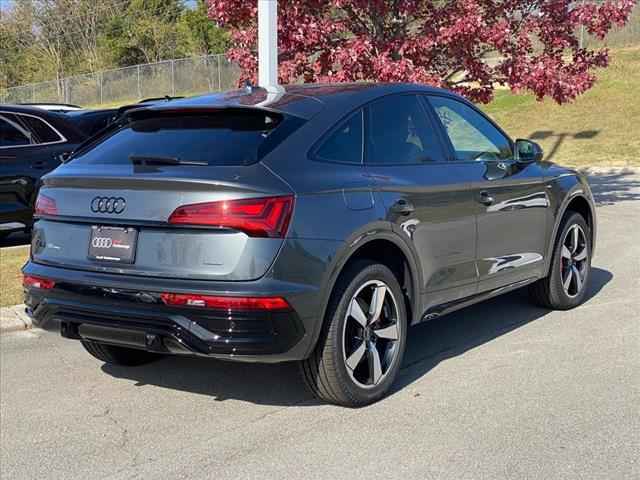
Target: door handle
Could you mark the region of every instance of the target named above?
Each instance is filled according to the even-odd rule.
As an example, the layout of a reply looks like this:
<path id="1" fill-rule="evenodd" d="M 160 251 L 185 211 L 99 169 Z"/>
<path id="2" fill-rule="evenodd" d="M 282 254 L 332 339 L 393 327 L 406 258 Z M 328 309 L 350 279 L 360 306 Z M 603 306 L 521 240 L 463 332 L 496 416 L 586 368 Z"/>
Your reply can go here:
<path id="1" fill-rule="evenodd" d="M 481 191 L 479 195 L 478 201 L 484 205 L 489 206 L 493 204 L 494 202 L 494 198 L 486 191 Z"/>
<path id="2" fill-rule="evenodd" d="M 400 199 L 391 207 L 392 211 L 396 213 L 404 215 L 408 215 L 415 211 L 415 207 L 411 203 L 404 199 Z"/>

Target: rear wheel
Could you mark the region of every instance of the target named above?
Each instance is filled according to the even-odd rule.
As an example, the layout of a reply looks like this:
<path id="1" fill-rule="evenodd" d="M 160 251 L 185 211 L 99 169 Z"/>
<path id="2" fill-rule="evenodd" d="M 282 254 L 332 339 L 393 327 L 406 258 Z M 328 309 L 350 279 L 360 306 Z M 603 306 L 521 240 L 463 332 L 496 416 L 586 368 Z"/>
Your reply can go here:
<path id="1" fill-rule="evenodd" d="M 351 407 L 361 406 L 377 401 L 389 391 L 399 371 L 406 343 L 407 317 L 402 290 L 395 276 L 386 266 L 368 261 L 358 261 L 349 267 L 341 277 L 335 288 L 327 312 L 326 323 L 313 355 L 301 363 L 303 377 L 310 390 L 319 398 L 328 402 Z"/>
<path id="2" fill-rule="evenodd" d="M 531 296 L 535 303 L 548 308 L 562 310 L 570 309 L 582 303 L 586 294 L 591 265 L 591 236 L 589 228 L 584 218 L 578 213 L 572 212 L 565 217 L 556 240 L 552 263 L 549 275 L 533 284 L 530 288 Z"/>
<path id="3" fill-rule="evenodd" d="M 93 341 L 81 340 L 83 346 L 91 355 L 100 360 L 110 364 L 126 366 L 135 366 L 145 364 L 159 359 L 161 355 L 145 351 L 123 347 L 115 346 Z"/>

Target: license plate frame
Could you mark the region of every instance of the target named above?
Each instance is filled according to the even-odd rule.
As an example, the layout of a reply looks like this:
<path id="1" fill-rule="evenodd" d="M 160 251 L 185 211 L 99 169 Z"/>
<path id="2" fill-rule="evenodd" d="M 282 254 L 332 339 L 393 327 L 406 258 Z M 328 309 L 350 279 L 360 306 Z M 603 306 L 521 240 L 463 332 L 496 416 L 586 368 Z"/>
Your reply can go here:
<path id="1" fill-rule="evenodd" d="M 123 264 L 129 265 L 135 263 L 138 235 L 138 231 L 136 228 L 93 225 L 91 231 L 89 238 L 88 259 L 94 261 L 102 263 Z"/>

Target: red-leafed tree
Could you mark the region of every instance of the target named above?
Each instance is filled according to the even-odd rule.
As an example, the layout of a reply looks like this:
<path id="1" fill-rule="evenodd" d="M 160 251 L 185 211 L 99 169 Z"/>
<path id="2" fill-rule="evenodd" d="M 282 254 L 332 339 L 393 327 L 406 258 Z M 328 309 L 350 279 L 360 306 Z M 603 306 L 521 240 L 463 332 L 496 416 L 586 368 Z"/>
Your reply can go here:
<path id="1" fill-rule="evenodd" d="M 580 30 L 603 39 L 613 26 L 625 24 L 636 0 L 575 1 L 567 0 L 279 0 L 279 76 L 282 83 L 303 82 L 343 82 L 360 80 L 418 82 L 452 89 L 476 101 L 489 102 L 496 85 L 504 85 L 516 90 L 530 89 L 539 99 L 549 95 L 559 103 L 569 101 L 589 89 L 595 81 L 594 69 L 608 65 L 607 49 L 591 50 L 579 47 Z M 257 79 L 257 0 L 209 0 L 209 17 L 230 30 L 233 46 L 227 55 L 242 68 L 241 81 Z"/>

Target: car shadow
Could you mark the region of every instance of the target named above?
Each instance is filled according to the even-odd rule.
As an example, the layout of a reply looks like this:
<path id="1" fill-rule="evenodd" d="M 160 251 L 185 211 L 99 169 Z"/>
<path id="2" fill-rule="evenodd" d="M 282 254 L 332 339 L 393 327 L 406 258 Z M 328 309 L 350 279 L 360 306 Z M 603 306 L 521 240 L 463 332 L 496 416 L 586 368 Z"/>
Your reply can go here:
<path id="1" fill-rule="evenodd" d="M 612 169 L 608 171 L 601 171 L 597 173 L 589 173 L 587 170 L 588 180 L 597 206 L 612 205 L 624 202 L 640 200 L 640 176 L 637 172 L 630 169 Z"/>
<path id="2" fill-rule="evenodd" d="M 203 358 L 169 356 L 157 362 L 139 367 L 126 367 L 104 364 L 101 370 L 114 377 L 135 382 L 136 386 L 151 385 L 208 396 L 217 402 L 231 399 L 266 405 L 290 406 L 295 405 L 311 406 L 320 404 L 306 390 L 299 374 L 297 365 L 293 363 L 265 364 L 236 363 Z M 550 311 L 531 305 L 525 291 L 519 290 L 411 328 L 402 370 L 394 388 L 395 393 L 426 374 L 442 361 L 454 357 L 529 323 L 545 316 Z M 608 271 L 593 267 L 587 301 L 597 294 L 614 276 Z"/>
<path id="3" fill-rule="evenodd" d="M 512 293 L 497 297 L 468 308 L 414 327 L 407 345 L 403 370 L 395 386 L 396 390 L 401 389 L 423 376 L 441 362 L 464 353 L 545 316 L 550 313 L 550 310 L 532 304 L 528 297 L 527 289 L 523 288 Z M 600 291 L 613 277 L 613 273 L 593 266 L 585 303 L 597 295 Z"/>
<path id="4" fill-rule="evenodd" d="M 553 161 L 560 148 L 565 141 L 573 139 L 576 140 L 583 140 L 592 139 L 599 135 L 600 131 L 596 130 L 586 130 L 574 133 L 566 132 L 558 132 L 543 130 L 541 131 L 533 131 L 527 138 L 535 141 L 543 141 L 548 140 L 553 142 L 549 148 L 545 148 L 545 154 L 544 156 L 546 161 Z"/>

